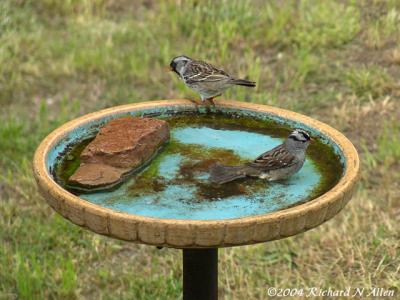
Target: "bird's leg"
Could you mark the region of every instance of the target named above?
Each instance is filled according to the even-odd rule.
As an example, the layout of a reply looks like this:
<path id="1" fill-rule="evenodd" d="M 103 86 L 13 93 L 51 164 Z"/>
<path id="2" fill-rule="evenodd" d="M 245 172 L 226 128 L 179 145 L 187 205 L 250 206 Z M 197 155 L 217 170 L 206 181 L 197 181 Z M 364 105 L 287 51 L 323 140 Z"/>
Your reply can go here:
<path id="1" fill-rule="evenodd" d="M 213 96 L 204 100 L 208 101 L 212 106 L 215 106 L 214 98 L 221 96 L 221 94 L 220 94 Z"/>
<path id="2" fill-rule="evenodd" d="M 204 104 L 203 103 L 196 100 L 192 99 L 189 98 L 188 100 L 197 106 Z"/>
<path id="3" fill-rule="evenodd" d="M 212 97 L 205 100 L 207 101 L 213 106 L 215 106 L 214 100 L 213 102 L 214 97 Z"/>

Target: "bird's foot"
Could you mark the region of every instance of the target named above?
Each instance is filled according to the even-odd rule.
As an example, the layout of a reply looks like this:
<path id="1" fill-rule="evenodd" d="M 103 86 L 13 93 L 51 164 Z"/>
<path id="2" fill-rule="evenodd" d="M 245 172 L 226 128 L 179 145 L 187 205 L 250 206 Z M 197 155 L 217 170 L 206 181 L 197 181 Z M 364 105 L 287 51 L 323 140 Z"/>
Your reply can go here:
<path id="1" fill-rule="evenodd" d="M 208 101 L 209 104 L 213 106 L 215 106 L 215 103 L 213 99 L 215 98 L 213 97 L 207 99 L 204 101 Z"/>
<path id="2" fill-rule="evenodd" d="M 199 106 L 203 105 L 203 102 L 198 101 L 193 99 L 188 99 L 189 101 L 196 105 L 196 107 Z"/>
<path id="3" fill-rule="evenodd" d="M 208 101 L 210 105 L 215 106 L 214 98 L 215 100 L 215 98 L 220 96 L 223 94 L 219 94 L 214 96 L 213 96 L 209 98 L 205 99 L 205 101 Z"/>

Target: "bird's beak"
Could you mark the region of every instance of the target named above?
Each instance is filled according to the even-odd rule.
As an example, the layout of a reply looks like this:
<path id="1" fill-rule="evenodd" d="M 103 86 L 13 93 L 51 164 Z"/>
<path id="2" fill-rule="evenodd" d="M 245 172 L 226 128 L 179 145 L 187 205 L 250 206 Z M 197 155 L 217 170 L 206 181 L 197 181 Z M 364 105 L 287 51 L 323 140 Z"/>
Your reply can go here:
<path id="1" fill-rule="evenodd" d="M 173 71 L 172 67 L 168 66 L 167 66 L 164 68 L 165 72 L 169 72 Z"/>
<path id="2" fill-rule="evenodd" d="M 310 142 L 312 143 L 316 140 L 310 137 Z"/>

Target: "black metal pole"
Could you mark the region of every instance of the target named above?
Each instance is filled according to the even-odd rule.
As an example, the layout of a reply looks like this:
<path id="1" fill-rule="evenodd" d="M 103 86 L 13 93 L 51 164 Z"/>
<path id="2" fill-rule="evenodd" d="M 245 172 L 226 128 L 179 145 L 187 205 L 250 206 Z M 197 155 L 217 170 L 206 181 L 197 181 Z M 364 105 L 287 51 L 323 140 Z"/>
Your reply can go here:
<path id="1" fill-rule="evenodd" d="M 218 248 L 210 248 L 208 249 L 183 249 L 183 300 L 218 300 Z"/>

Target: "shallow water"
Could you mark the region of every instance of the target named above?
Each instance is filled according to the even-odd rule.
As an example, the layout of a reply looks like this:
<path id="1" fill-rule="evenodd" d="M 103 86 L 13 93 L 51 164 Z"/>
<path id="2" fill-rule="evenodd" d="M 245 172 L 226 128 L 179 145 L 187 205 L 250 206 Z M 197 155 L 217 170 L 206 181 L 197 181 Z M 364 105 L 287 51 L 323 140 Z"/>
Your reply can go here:
<path id="1" fill-rule="evenodd" d="M 343 171 L 340 160 L 331 147 L 318 141 L 314 145 L 310 146 L 305 164 L 301 170 L 290 178 L 279 182 L 269 182 L 259 179 L 245 179 L 221 185 L 214 184 L 209 181 L 209 167 L 217 161 L 224 164 L 237 165 L 250 160 L 281 143 L 292 129 L 275 123 L 251 119 L 242 117 L 238 119 L 224 116 L 203 116 L 166 117 L 171 127 L 171 140 L 157 157 L 144 169 L 113 191 L 80 194 L 80 197 L 93 203 L 119 211 L 146 216 L 161 218 L 209 220 L 236 218 L 267 213 L 286 208 L 312 199 L 331 188 L 338 180 Z M 70 172 L 74 161 L 69 155 L 69 161 L 65 160 L 59 169 Z M 74 151 L 73 155 L 78 155 L 80 151 Z"/>

